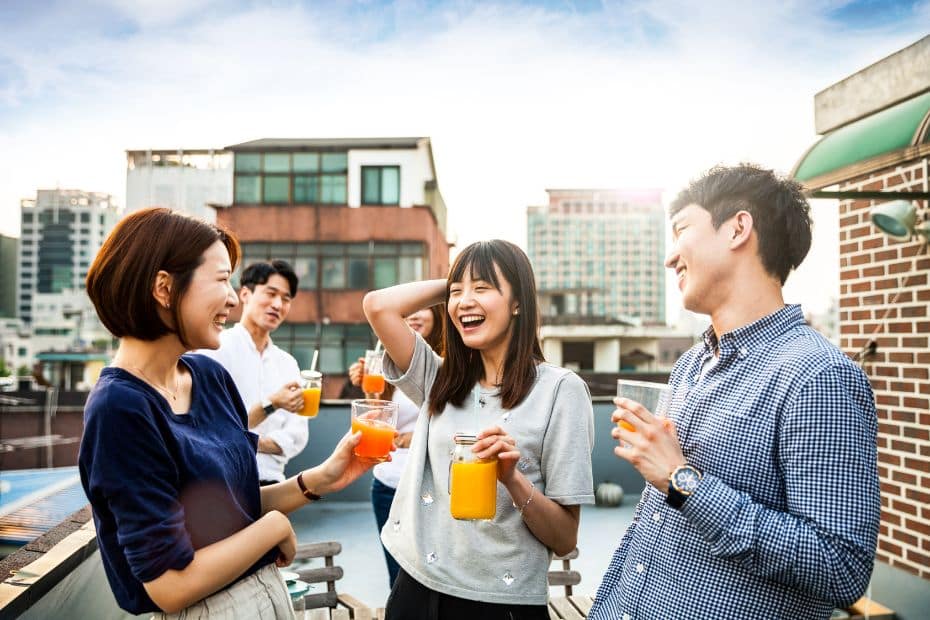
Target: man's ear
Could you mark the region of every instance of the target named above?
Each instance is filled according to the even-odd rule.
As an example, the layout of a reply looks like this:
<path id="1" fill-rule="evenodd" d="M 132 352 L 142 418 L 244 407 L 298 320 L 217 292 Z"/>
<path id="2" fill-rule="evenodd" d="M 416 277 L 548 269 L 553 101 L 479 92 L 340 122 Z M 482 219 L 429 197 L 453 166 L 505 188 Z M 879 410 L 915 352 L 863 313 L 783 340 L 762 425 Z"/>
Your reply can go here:
<path id="1" fill-rule="evenodd" d="M 239 290 L 238 296 L 241 304 L 244 305 L 246 304 L 252 293 L 252 292 L 249 288 L 245 286 L 241 286 Z"/>
<path id="2" fill-rule="evenodd" d="M 747 211 L 740 211 L 732 217 L 730 221 L 731 233 L 730 245 L 731 249 L 736 249 L 749 242 L 752 234 L 754 225 L 752 215 Z"/>

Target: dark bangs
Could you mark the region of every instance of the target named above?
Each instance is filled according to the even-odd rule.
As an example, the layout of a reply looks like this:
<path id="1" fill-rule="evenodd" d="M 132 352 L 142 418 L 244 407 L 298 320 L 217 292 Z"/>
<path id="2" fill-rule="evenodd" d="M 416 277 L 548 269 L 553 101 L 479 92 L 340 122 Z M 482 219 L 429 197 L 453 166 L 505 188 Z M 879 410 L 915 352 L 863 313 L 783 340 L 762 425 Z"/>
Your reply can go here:
<path id="1" fill-rule="evenodd" d="M 467 269 L 472 280 L 483 280 L 492 284 L 496 289 L 500 290 L 500 284 L 495 267 L 494 253 L 490 242 L 485 241 L 474 243 L 466 247 L 455 261 L 447 280 L 447 297 L 452 284 L 463 281 Z"/>

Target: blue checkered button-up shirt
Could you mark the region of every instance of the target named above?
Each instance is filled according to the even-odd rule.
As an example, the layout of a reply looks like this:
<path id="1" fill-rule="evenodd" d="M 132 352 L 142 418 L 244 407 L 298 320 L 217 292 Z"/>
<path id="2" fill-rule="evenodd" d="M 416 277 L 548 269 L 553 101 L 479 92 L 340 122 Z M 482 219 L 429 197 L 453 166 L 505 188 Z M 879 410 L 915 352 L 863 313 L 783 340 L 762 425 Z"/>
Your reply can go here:
<path id="1" fill-rule="evenodd" d="M 876 415 L 872 391 L 864 373 L 834 346 L 806 325 L 799 306 L 790 306 L 716 339 L 713 329 L 677 362 L 670 379 L 673 395 L 669 416 L 675 420 L 685 459 L 704 473 L 701 483 L 679 512 L 668 505 L 662 492 L 647 484 L 631 524 L 614 555 L 588 618 L 629 620 L 715 618 L 828 619 L 834 606 L 846 607 L 865 592 L 873 566 L 879 521 L 880 501 L 876 457 Z M 712 359 L 715 349 L 720 349 L 717 362 L 702 370 Z"/>

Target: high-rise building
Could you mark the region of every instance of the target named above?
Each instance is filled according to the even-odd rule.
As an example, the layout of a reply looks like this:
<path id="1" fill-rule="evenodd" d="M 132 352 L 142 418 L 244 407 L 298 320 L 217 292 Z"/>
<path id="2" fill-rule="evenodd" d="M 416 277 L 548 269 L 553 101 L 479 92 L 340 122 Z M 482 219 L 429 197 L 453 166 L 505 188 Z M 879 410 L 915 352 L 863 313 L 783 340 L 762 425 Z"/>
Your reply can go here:
<path id="1" fill-rule="evenodd" d="M 373 335 L 362 312 L 361 301 L 367 291 L 417 279 L 446 277 L 449 266 L 449 245 L 446 238 L 446 210 L 438 186 L 429 138 L 383 138 L 375 139 L 263 139 L 227 147 L 234 155 L 234 197 L 230 207 L 218 208 L 217 221 L 234 231 L 242 244 L 244 265 L 256 260 L 280 258 L 292 263 L 300 278 L 299 293 L 293 301 L 288 321 L 272 335 L 276 344 L 291 352 L 304 368 L 309 366 L 315 348 L 320 350 L 319 367 L 327 376 L 323 394 L 333 398 L 342 386 L 348 366 L 374 344 Z"/>
<path id="2" fill-rule="evenodd" d="M 232 153 L 221 149 L 177 149 L 173 150 L 127 150 L 126 213 L 153 206 L 168 207 L 210 221 L 215 221 L 216 212 L 208 204 L 230 204 L 233 192 Z"/>
<path id="3" fill-rule="evenodd" d="M 660 190 L 576 190 L 548 189 L 549 205 L 528 207 L 528 254 L 534 266 L 544 316 L 582 316 L 665 324 L 665 281 L 664 258 L 665 220 Z"/>
<path id="4" fill-rule="evenodd" d="M 21 204 L 21 237 L 19 251 L 19 286 L 17 315 L 27 324 L 32 324 L 36 313 L 44 313 L 50 294 L 73 296 L 75 291 L 83 291 L 87 271 L 97 251 L 118 219 L 118 210 L 109 194 L 76 190 L 38 190 L 36 199 L 23 200 Z M 78 308 L 69 308 L 73 313 Z"/>
<path id="5" fill-rule="evenodd" d="M 0 235 L 0 272 L 0 318 L 11 318 L 16 316 L 16 296 L 17 263 L 19 243 L 19 239 L 14 237 Z"/>

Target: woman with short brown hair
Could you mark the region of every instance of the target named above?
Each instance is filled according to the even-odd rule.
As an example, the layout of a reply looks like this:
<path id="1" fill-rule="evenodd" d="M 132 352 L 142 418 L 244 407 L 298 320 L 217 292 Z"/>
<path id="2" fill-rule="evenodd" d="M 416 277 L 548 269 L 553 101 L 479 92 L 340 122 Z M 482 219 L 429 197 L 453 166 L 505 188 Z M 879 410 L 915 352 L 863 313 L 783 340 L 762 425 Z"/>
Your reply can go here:
<path id="1" fill-rule="evenodd" d="M 78 460 L 83 487 L 91 502 L 104 569 L 119 606 L 133 614 L 156 612 L 156 619 L 182 612 L 190 617 L 257 618 L 293 618 L 288 593 L 276 566 L 289 565 L 296 551 L 296 537 L 285 514 L 324 494 L 344 488 L 371 466 L 351 455 L 360 435 L 346 435 L 325 462 L 281 483 L 259 488 L 256 460 L 256 436 L 247 430 L 247 415 L 230 376 L 217 362 L 187 350 L 219 347 L 219 335 L 231 309 L 239 303 L 229 281 L 239 257 L 239 244 L 226 230 L 166 209 L 154 208 L 136 212 L 123 219 L 109 235 L 88 272 L 86 288 L 102 322 L 121 342 L 110 367 L 104 369 L 85 406 L 85 428 Z"/>

